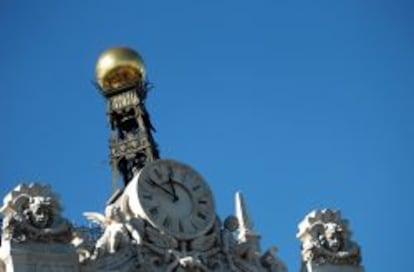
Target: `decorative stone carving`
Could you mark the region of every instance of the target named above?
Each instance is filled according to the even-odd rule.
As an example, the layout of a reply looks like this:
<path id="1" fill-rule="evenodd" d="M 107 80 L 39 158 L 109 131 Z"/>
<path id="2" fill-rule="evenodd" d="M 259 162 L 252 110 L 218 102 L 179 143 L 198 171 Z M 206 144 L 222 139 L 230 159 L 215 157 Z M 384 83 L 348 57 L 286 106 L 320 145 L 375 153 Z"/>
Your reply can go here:
<path id="1" fill-rule="evenodd" d="M 89 212 L 84 213 L 85 217 L 90 220 L 101 225 L 104 230 L 103 234 L 96 243 L 95 250 L 90 259 L 95 259 L 106 254 L 113 254 L 120 249 L 130 246 L 132 244 L 130 243 L 141 244 L 142 241 L 140 233 L 143 227 L 138 219 L 134 220 L 130 219 L 126 221 L 125 215 L 121 211 L 119 207 L 110 205 L 106 208 L 105 215 Z"/>
<path id="2" fill-rule="evenodd" d="M 340 212 L 327 209 L 310 212 L 299 225 L 299 230 L 297 237 L 302 241 L 302 259 L 304 263 L 311 262 L 315 264 L 346 265 L 355 266 L 359 266 L 361 262 L 361 255 L 360 248 L 355 242 L 351 241 L 351 232 L 348 226 L 348 221 L 341 218 Z"/>
<path id="3" fill-rule="evenodd" d="M 86 218 L 103 225 L 103 234 L 97 241 L 94 248 L 87 254 L 82 253 L 83 263 L 81 270 L 85 272 L 96 271 L 104 272 L 115 271 L 130 272 L 134 271 L 175 272 L 181 271 L 198 272 L 210 271 L 225 272 L 231 271 L 238 272 L 286 272 L 286 267 L 276 258 L 276 249 L 272 248 L 262 254 L 258 245 L 260 237 L 253 231 L 251 221 L 242 195 L 238 192 L 236 204 L 239 206 L 237 216 L 230 216 L 225 219 L 223 225 L 217 217 L 213 226 L 203 234 L 191 239 L 181 239 L 158 229 L 145 219 L 136 216 L 129 210 L 126 199 L 121 198 L 118 202 L 107 207 L 105 216 L 97 213 L 85 213 Z"/>
<path id="4" fill-rule="evenodd" d="M 71 243 L 73 236 L 73 228 L 69 221 L 61 217 L 61 213 L 62 209 L 59 202 L 59 198 L 52 192 L 50 187 L 38 184 L 23 184 L 18 186 L 4 198 L 4 203 L 0 210 L 4 215 L 2 239 L 2 244 L 0 248 L 0 263 L 4 261 L 5 271 L 9 272 L 42 271 L 53 271 L 78 272 L 78 264 L 77 255 L 75 249 Z"/>
<path id="5" fill-rule="evenodd" d="M 75 227 L 74 239 L 72 240 L 72 244 L 76 249 L 78 257 L 80 263 L 84 263 L 90 259 L 94 251 L 96 242 L 103 234 L 101 226 L 97 224 L 90 224 L 89 227 L 85 226 L 79 226 Z"/>
<path id="6" fill-rule="evenodd" d="M 253 226 L 253 222 L 247 208 L 247 205 L 241 192 L 237 192 L 235 198 L 236 213 L 237 223 L 230 223 L 229 220 L 234 221 L 231 217 L 228 217 L 225 222 L 225 228 L 233 233 L 237 233 L 236 246 L 231 253 L 233 257 L 234 268 L 230 271 L 249 271 L 253 272 L 260 271 L 270 271 L 274 272 L 287 271 L 286 267 L 276 256 L 277 251 L 274 247 L 268 250 L 263 254 L 261 253 L 260 242 L 260 235 L 255 232 Z"/>
<path id="7" fill-rule="evenodd" d="M 287 269 L 285 265 L 276 257 L 277 253 L 277 249 L 276 247 L 272 247 L 266 251 L 261 257 L 260 259 L 262 266 L 266 268 L 269 272 L 273 271 L 286 272 L 287 272 Z"/>
<path id="8" fill-rule="evenodd" d="M 58 197 L 51 191 L 50 187 L 34 183 L 29 185 L 22 184 L 18 186 L 4 198 L 4 203 L 0 210 L 4 217 L 2 239 L 4 241 L 9 241 L 17 243 L 29 242 L 52 243 L 69 243 L 72 239 L 72 225 L 65 219 L 61 217 L 61 208 Z"/>
<path id="9" fill-rule="evenodd" d="M 227 262 L 229 266 L 232 271 L 237 271 L 233 261 L 234 256 L 233 252 L 237 252 L 237 242 L 235 238 L 234 233 L 239 227 L 239 223 L 237 217 L 233 216 L 228 216 L 224 221 L 223 228 L 221 231 L 221 241 L 220 239 L 221 245 L 221 250 L 224 255 Z"/>

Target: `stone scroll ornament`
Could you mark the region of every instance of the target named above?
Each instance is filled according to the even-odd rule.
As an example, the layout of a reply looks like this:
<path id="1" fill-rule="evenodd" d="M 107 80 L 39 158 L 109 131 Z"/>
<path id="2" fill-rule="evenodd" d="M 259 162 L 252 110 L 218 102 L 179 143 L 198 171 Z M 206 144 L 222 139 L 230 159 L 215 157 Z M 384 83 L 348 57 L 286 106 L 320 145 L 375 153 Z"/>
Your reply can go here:
<path id="1" fill-rule="evenodd" d="M 302 241 L 302 260 L 304 263 L 311 262 L 318 264 L 347 265 L 355 266 L 361 264 L 361 253 L 359 245 L 351 240 L 351 232 L 348 226 L 348 221 L 341 218 L 340 212 L 327 209 L 310 212 L 299 225 L 299 231 L 296 237 Z"/>
<path id="2" fill-rule="evenodd" d="M 14 243 L 36 242 L 41 243 L 70 243 L 73 236 L 73 228 L 69 221 L 61 217 L 62 208 L 59 202 L 58 196 L 52 192 L 50 186 L 46 186 L 34 183 L 28 185 L 24 184 L 19 185 L 10 192 L 4 199 L 3 205 L 0 210 L 3 215 L 2 240 Z"/>

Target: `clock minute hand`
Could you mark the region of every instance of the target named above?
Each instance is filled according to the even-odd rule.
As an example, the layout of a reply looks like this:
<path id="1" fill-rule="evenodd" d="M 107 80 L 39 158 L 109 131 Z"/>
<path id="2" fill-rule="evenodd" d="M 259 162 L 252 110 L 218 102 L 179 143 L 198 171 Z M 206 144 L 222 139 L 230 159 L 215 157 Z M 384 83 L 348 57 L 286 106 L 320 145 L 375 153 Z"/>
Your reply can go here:
<path id="1" fill-rule="evenodd" d="M 176 195 L 159 184 L 154 181 L 150 179 L 149 181 L 149 185 L 150 184 L 161 189 L 163 191 L 169 195 L 171 195 L 173 198 L 174 200 L 176 197 Z"/>

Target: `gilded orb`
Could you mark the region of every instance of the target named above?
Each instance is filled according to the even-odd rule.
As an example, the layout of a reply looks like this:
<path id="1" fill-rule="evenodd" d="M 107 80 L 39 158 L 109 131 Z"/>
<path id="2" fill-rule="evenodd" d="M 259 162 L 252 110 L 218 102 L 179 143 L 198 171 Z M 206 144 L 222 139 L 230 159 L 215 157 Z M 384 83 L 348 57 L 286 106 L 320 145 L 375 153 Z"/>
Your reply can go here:
<path id="1" fill-rule="evenodd" d="M 146 73 L 144 63 L 142 57 L 135 51 L 129 48 L 121 47 L 110 49 L 103 53 L 99 58 L 96 65 L 96 75 L 97 81 L 102 90 L 106 93 L 110 92 L 111 90 L 115 90 L 125 86 L 145 80 Z"/>

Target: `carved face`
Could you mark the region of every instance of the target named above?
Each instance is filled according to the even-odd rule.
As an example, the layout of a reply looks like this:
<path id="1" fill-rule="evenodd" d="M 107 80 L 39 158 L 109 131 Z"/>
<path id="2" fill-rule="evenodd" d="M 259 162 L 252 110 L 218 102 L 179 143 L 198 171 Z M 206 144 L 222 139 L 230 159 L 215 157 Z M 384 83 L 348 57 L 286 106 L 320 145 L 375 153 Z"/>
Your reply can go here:
<path id="1" fill-rule="evenodd" d="M 110 219 L 116 222 L 122 222 L 123 220 L 123 215 L 119 207 L 111 207 L 110 212 Z"/>
<path id="2" fill-rule="evenodd" d="M 50 226 L 51 224 L 52 217 L 49 209 L 46 205 L 36 204 L 31 206 L 30 220 L 33 225 L 34 226 L 40 229 L 46 228 Z"/>
<path id="3" fill-rule="evenodd" d="M 325 247 L 335 253 L 341 250 L 343 246 L 343 236 L 342 229 L 337 225 L 327 225 L 325 231 Z"/>

